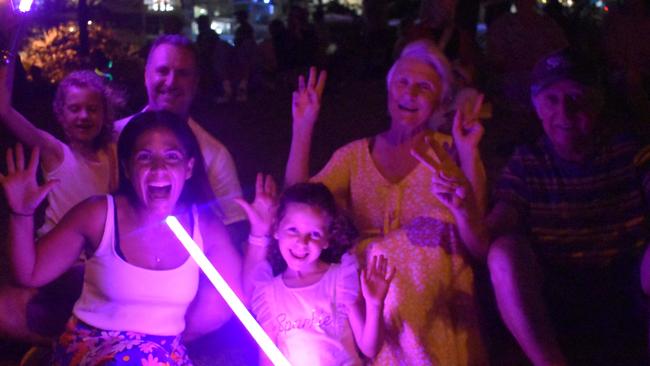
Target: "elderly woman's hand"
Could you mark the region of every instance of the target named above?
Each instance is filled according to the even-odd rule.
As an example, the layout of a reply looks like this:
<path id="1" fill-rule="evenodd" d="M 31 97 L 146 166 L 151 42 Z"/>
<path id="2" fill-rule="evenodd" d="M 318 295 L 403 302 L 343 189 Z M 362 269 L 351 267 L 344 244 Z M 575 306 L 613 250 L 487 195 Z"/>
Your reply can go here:
<path id="1" fill-rule="evenodd" d="M 484 98 L 483 94 L 479 94 L 473 102 L 459 107 L 456 112 L 453 123 L 452 133 L 455 145 L 461 159 L 465 157 L 471 157 L 477 150 L 484 131 L 483 127 L 479 120 L 479 117 Z"/>
<path id="2" fill-rule="evenodd" d="M 294 131 L 300 131 L 305 128 L 311 129 L 313 126 L 319 114 L 321 99 L 327 75 L 325 70 L 321 70 L 317 75 L 317 71 L 315 67 L 310 67 L 308 79 L 306 85 L 304 76 L 299 76 L 298 89 L 293 92 L 292 105 L 292 109 L 293 125 Z"/>
<path id="3" fill-rule="evenodd" d="M 476 202 L 472 188 L 468 181 L 464 176 L 456 177 L 450 177 L 441 172 L 437 172 L 433 174 L 431 192 L 448 208 L 456 215 L 460 214 L 466 217 L 474 216 L 477 211 Z"/>
<path id="4" fill-rule="evenodd" d="M 411 154 L 424 165 L 433 171 L 432 186 L 432 193 L 448 208 L 455 214 L 461 214 L 466 216 L 475 214 L 476 204 L 472 187 L 467 179 L 450 154 L 436 141 L 426 136 L 425 140 L 433 152 L 433 157 L 416 150 L 412 150 Z"/>

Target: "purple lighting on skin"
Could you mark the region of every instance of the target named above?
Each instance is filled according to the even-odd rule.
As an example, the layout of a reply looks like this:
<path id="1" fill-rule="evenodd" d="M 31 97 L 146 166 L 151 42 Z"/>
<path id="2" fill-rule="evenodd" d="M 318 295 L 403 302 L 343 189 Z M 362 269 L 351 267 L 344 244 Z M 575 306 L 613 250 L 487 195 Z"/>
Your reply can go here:
<path id="1" fill-rule="evenodd" d="M 273 364 L 277 366 L 290 366 L 289 362 L 253 317 L 238 297 L 201 250 L 177 219 L 173 216 L 168 216 L 165 221 L 175 235 L 180 241 L 204 273 L 248 331 Z"/>

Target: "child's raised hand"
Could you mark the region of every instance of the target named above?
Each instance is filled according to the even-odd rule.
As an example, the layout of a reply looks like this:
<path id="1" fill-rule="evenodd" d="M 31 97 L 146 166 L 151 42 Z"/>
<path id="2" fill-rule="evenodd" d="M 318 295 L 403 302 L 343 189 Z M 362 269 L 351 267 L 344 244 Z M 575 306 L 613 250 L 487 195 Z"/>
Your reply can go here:
<path id="1" fill-rule="evenodd" d="M 301 75 L 299 77 L 297 90 L 293 92 L 292 103 L 292 114 L 294 127 L 294 131 L 304 128 L 312 128 L 318 116 L 321 104 L 321 99 L 324 88 L 327 75 L 326 71 L 322 70 L 317 73 L 316 67 L 310 67 L 307 83 L 305 83 L 305 77 Z"/>
<path id="2" fill-rule="evenodd" d="M 251 234 L 257 236 L 265 236 L 270 235 L 271 227 L 273 222 L 275 203 L 277 196 L 277 186 L 271 175 L 264 176 L 261 172 L 256 175 L 256 185 L 255 198 L 253 202 L 249 203 L 239 198 L 234 200 L 240 205 L 247 215 L 251 225 Z"/>
<path id="3" fill-rule="evenodd" d="M 11 148 L 7 150 L 6 162 L 8 171 L 7 175 L 0 174 L 0 183 L 4 190 L 10 208 L 13 213 L 22 216 L 28 216 L 34 214 L 38 206 L 51 190 L 58 181 L 54 180 L 46 182 L 43 186 L 39 186 L 36 179 L 36 175 L 39 159 L 39 150 L 36 146 L 32 151 L 31 158 L 26 168 L 23 148 L 21 144 L 16 144 L 15 152 Z"/>
<path id="4" fill-rule="evenodd" d="M 388 260 L 382 255 L 379 256 L 373 255 L 372 259 L 368 264 L 366 269 L 362 270 L 361 275 L 361 285 L 362 293 L 366 303 L 379 306 L 382 305 L 387 294 L 391 282 L 396 272 L 395 267 L 388 268 Z"/>

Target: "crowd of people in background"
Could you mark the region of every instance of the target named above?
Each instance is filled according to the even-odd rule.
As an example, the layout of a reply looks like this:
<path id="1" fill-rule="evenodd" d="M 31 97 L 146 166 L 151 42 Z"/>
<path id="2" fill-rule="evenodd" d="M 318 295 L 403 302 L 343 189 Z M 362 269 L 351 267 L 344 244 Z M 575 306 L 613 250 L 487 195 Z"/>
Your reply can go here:
<path id="1" fill-rule="evenodd" d="M 19 58 L 5 51 L 8 62 L 0 67 L 0 123 L 18 142 L 6 153 L 6 170 L 0 174 L 8 209 L 7 246 L 13 281 L 0 287 L 0 335 L 38 346 L 23 362 L 63 365 L 144 364 L 193 365 L 184 344 L 210 336 L 214 344 L 244 329 L 234 325 L 229 309 L 162 221 L 169 215 L 176 216 L 254 315 L 286 358 L 294 365 L 476 365 L 529 363 L 536 365 L 647 365 L 650 360 L 647 298 L 650 294 L 650 44 L 644 38 L 650 29 L 650 5 L 644 0 L 628 0 L 608 12 L 597 35 L 569 20 L 552 1 L 545 7 L 531 0 L 514 0 L 507 11 L 488 17 L 483 40 L 477 33 L 479 2 L 422 2 L 416 17 L 404 18 L 396 32 L 389 27 L 386 1 L 365 0 L 359 32 L 350 40 L 336 34 L 324 8 L 289 7 L 287 18 L 270 21 L 267 39 L 260 39 L 246 11 L 237 11 L 232 45 L 210 28 L 210 17 L 200 16 L 195 42 L 181 34 L 182 26 L 160 36 L 148 47 L 142 72 L 146 103 L 123 119 L 127 94 L 91 70 L 73 71 L 58 84 L 52 105 L 59 131 L 51 131 L 21 114 L 24 95 Z M 235 162 L 228 149 L 191 115 L 195 98 L 249 106 L 252 93 L 291 91 L 291 141 L 282 184 L 261 173 L 257 174 L 253 200 L 244 200 Z M 340 87 L 341 62 L 352 54 L 360 61 L 348 73 L 369 79 L 385 78 L 387 129 L 341 146 L 319 171 L 309 168 L 316 128 L 328 88 Z M 489 304 L 500 319 L 501 330 L 488 327 Z M 496 138 L 482 120 L 498 125 L 509 135 Z M 15 22 L 6 20 L 0 28 L 5 40 L 15 29 Z M 35 229 L 41 203 L 46 201 L 43 225 Z M 262 354 L 239 362 L 269 364 Z M 487 299 L 481 299 L 480 283 L 489 283 Z M 511 343 L 493 341 L 507 334 Z"/>

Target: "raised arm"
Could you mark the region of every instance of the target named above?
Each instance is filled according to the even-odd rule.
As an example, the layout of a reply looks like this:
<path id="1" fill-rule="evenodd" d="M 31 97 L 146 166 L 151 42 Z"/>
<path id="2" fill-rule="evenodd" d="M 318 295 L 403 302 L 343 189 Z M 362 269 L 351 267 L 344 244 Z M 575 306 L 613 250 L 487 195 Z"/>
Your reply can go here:
<path id="1" fill-rule="evenodd" d="M 242 298 L 241 271 L 242 265 L 240 256 L 231 242 L 226 229 L 222 223 L 211 214 L 207 214 L 199 216 L 199 223 L 204 241 L 205 254 L 214 266 L 238 297 Z M 186 326 L 184 336 L 186 340 L 195 339 L 220 327 L 230 319 L 232 312 L 225 301 L 205 276 L 201 273 L 198 292 L 185 316 Z"/>
<path id="2" fill-rule="evenodd" d="M 370 260 L 366 269 L 362 270 L 360 277 L 361 279 L 361 291 L 364 298 L 359 298 L 350 315 L 350 320 L 353 331 L 358 347 L 366 357 L 371 358 L 375 357 L 381 348 L 383 341 L 383 319 L 382 321 L 384 301 L 388 291 L 391 282 L 396 272 L 395 267 L 389 268 L 387 259 L 382 255 L 378 257 L 375 256 Z"/>
<path id="3" fill-rule="evenodd" d="M 94 227 L 92 219 L 95 215 L 84 209 L 85 202 L 72 209 L 61 221 L 56 228 L 51 231 L 35 244 L 34 235 L 34 213 L 39 204 L 57 182 L 51 181 L 39 187 L 36 181 L 36 172 L 38 164 L 39 154 L 38 147 L 33 150 L 29 163 L 25 167 L 25 158 L 21 144 L 16 146 L 15 152 L 9 148 L 7 155 L 8 175 L 0 175 L 0 182 L 4 190 L 9 206 L 9 253 L 13 275 L 16 281 L 23 286 L 34 287 L 42 286 L 53 280 L 66 271 L 78 258 L 88 238 Z"/>
<path id="4" fill-rule="evenodd" d="M 277 187 L 272 177 L 258 173 L 256 179 L 256 189 L 254 202 L 250 204 L 241 199 L 236 200 L 247 214 L 251 227 L 250 233 L 244 259 L 243 274 L 244 291 L 246 302 L 249 300 L 254 290 L 256 271 L 260 263 L 266 260 L 271 239 L 271 229 L 273 221 L 274 211 L 274 206 L 277 194 Z"/>
<path id="5" fill-rule="evenodd" d="M 321 99 L 327 75 L 325 71 L 321 70 L 317 75 L 317 70 L 311 66 L 306 86 L 304 76 L 299 76 L 298 90 L 294 91 L 292 99 L 292 117 L 293 117 L 291 146 L 285 174 L 285 183 L 287 186 L 295 183 L 307 181 L 309 178 L 309 161 L 313 129 L 319 113 L 321 104 Z"/>
<path id="6" fill-rule="evenodd" d="M 458 152 L 460 163 L 460 167 L 462 171 L 472 187 L 477 206 L 481 215 L 485 215 L 487 204 L 487 180 L 485 168 L 479 150 L 479 144 L 484 132 L 484 130 L 479 120 L 479 116 L 483 100 L 483 95 L 479 94 L 472 105 L 462 106 L 457 111 L 454 118 L 452 134 L 454 139 L 454 143 Z"/>
<path id="7" fill-rule="evenodd" d="M 19 141 L 30 147 L 39 147 L 42 157 L 41 162 L 46 170 L 53 170 L 62 162 L 63 156 L 63 150 L 60 141 L 50 134 L 36 127 L 21 114 L 11 106 L 13 82 L 13 72 L 16 59 L 9 64 L 4 66 L 0 65 L 0 122 L 12 133 L 16 136 Z"/>

